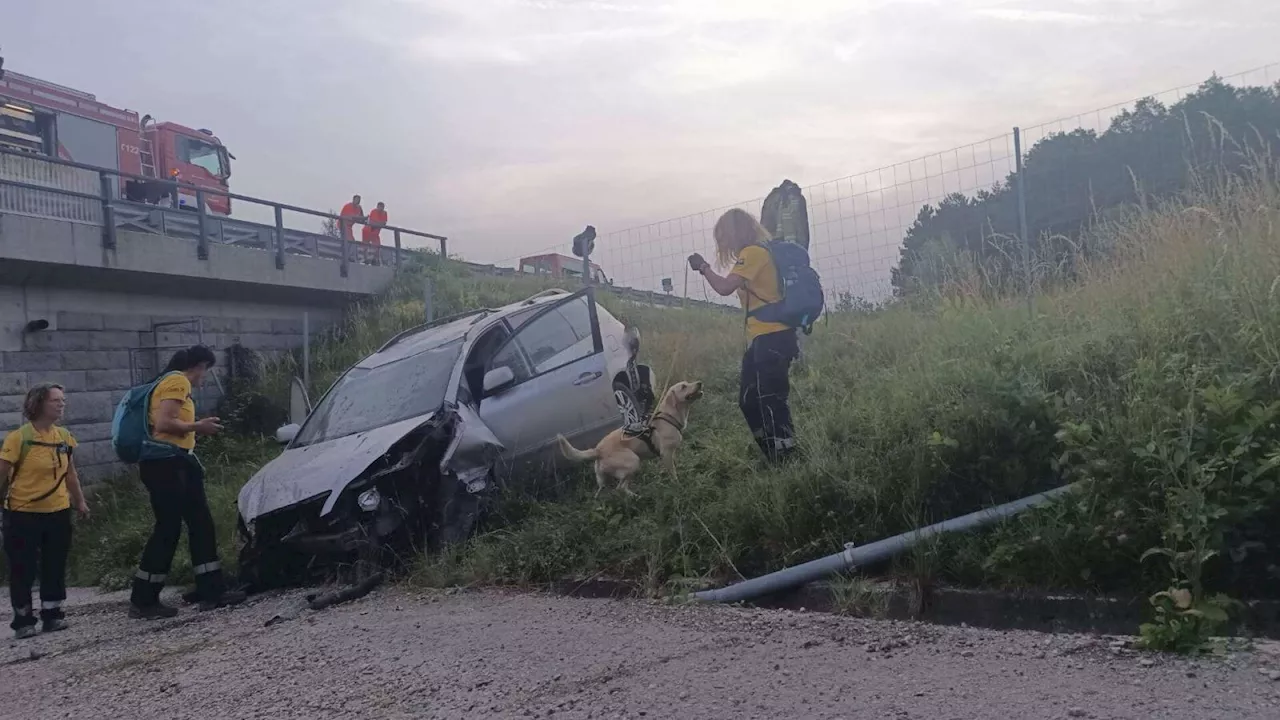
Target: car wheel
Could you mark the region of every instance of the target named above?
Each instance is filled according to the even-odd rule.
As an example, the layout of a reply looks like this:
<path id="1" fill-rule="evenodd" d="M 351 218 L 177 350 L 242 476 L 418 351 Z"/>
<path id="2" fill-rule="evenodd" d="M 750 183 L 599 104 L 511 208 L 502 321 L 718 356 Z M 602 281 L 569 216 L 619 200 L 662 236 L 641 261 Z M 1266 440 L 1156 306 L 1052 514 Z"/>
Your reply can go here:
<path id="1" fill-rule="evenodd" d="M 640 425 L 643 421 L 639 403 L 632 389 L 622 381 L 615 381 L 613 385 L 614 397 L 624 421 L 624 426 Z"/>

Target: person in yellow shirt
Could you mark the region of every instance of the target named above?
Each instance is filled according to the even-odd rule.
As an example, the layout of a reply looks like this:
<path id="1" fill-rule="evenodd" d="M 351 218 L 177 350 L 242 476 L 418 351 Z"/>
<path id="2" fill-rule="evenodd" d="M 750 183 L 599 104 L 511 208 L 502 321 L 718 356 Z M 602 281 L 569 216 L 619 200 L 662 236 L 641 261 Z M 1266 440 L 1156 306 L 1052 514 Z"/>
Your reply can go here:
<path id="1" fill-rule="evenodd" d="M 765 245 L 772 239 L 767 230 L 747 212 L 736 208 L 723 213 L 713 230 L 719 264 L 730 269 L 727 275 L 718 275 L 700 254 L 695 253 L 688 258 L 691 268 L 701 274 L 718 294 L 725 296 L 736 293 L 746 315 L 745 328 L 747 346 L 741 364 L 739 405 L 757 444 L 770 461 L 781 461 L 793 455 L 796 444 L 789 403 L 789 370 L 799 351 L 797 330 L 781 323 L 765 322 L 753 316 L 754 312 L 765 305 L 781 301 L 776 268 Z"/>
<path id="2" fill-rule="evenodd" d="M 24 401 L 23 415 L 27 422 L 6 436 L 0 448 L 0 494 L 3 498 L 3 545 L 10 572 L 10 595 L 14 616 L 10 626 L 19 640 L 37 635 L 37 619 L 32 606 L 32 591 L 35 580 L 39 578 L 41 605 L 39 616 L 44 633 L 67 628 L 62 606 L 66 598 L 65 574 L 72 536 L 71 507 L 75 507 L 83 518 L 89 513 L 72 457 L 76 442 L 71 433 L 55 424 L 62 419 L 66 401 L 63 387 L 56 384 L 40 384 L 30 389 Z"/>
<path id="3" fill-rule="evenodd" d="M 185 523 L 197 590 L 188 598 L 197 601 L 203 610 L 243 602 L 245 594 L 226 590 L 216 543 L 216 531 L 205 492 L 203 467 L 194 454 L 197 435 L 212 436 L 223 429 L 217 417 L 196 420 L 195 405 L 191 393 L 216 363 L 216 357 L 210 348 L 198 345 L 175 353 L 149 398 L 149 416 L 153 440 L 173 447 L 172 456 L 138 462 L 139 475 L 149 494 L 155 521 L 153 531 L 145 546 L 132 586 L 129 615 L 135 619 L 173 618 L 179 610 L 161 602 L 160 597 Z"/>

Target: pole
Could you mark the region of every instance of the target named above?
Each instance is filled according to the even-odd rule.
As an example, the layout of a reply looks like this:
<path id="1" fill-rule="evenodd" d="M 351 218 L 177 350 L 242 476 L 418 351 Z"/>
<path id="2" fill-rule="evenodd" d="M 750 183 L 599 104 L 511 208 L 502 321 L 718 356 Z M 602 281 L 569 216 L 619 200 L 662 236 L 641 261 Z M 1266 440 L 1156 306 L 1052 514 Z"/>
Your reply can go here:
<path id="1" fill-rule="evenodd" d="M 584 252 L 583 257 L 583 271 L 582 273 L 584 286 L 590 285 L 590 262 L 588 253 Z"/>
<path id="2" fill-rule="evenodd" d="M 276 243 L 276 265 L 277 269 L 283 270 L 285 266 L 285 243 L 283 217 L 283 208 L 277 204 L 274 208 Z M 304 326 L 305 324 L 305 312 L 304 314 Z"/>
<path id="3" fill-rule="evenodd" d="M 433 294 L 433 279 L 429 276 L 424 279 L 424 286 L 423 290 L 425 322 L 430 324 L 434 319 Z"/>
<path id="4" fill-rule="evenodd" d="M 309 398 L 310 394 L 310 339 L 309 312 L 303 311 L 303 345 L 302 349 L 303 355 L 303 384 Z"/>
<path id="5" fill-rule="evenodd" d="M 200 260 L 207 260 L 209 256 L 208 220 L 206 210 L 206 198 L 203 190 L 198 189 L 196 192 L 196 209 L 198 216 L 197 220 L 199 237 L 197 248 L 197 255 Z"/>
<path id="6" fill-rule="evenodd" d="M 1018 204 L 1019 230 L 1021 239 L 1021 251 L 1024 273 L 1025 290 L 1029 316 L 1034 320 L 1034 309 L 1032 291 L 1032 281 L 1031 256 L 1029 244 L 1030 240 L 1028 231 L 1026 211 L 1026 193 L 1020 128 L 1013 127 L 1016 176 L 1017 180 L 1016 189 Z"/>
<path id="7" fill-rule="evenodd" d="M 447 250 L 447 239 L 443 237 L 439 241 L 439 249 L 441 260 L 446 260 L 448 255 Z"/>
<path id="8" fill-rule="evenodd" d="M 112 178 L 105 172 L 99 172 L 103 228 L 102 244 L 105 249 L 112 250 L 116 249 L 116 226 L 114 216 L 114 209 L 111 203 L 112 197 Z"/>
<path id="9" fill-rule="evenodd" d="M 395 258 L 395 264 L 398 268 L 402 262 L 402 250 L 401 233 L 399 229 L 395 229 L 394 232 Z"/>
<path id="10" fill-rule="evenodd" d="M 340 276 L 346 278 L 349 273 L 349 256 L 352 251 L 352 247 L 355 241 L 348 241 L 346 228 L 340 223 L 339 225 L 341 250 L 340 261 Z M 354 234 L 354 224 L 351 224 L 352 232 Z"/>
<path id="11" fill-rule="evenodd" d="M 892 557 L 927 539 L 944 533 L 970 530 L 1007 518 L 1031 508 L 1048 503 L 1075 489 L 1075 483 L 915 530 L 859 547 L 849 545 L 841 552 L 723 588 L 695 593 L 694 598 L 706 602 L 729 603 L 747 600 L 799 586 L 831 574 L 875 563 Z"/>

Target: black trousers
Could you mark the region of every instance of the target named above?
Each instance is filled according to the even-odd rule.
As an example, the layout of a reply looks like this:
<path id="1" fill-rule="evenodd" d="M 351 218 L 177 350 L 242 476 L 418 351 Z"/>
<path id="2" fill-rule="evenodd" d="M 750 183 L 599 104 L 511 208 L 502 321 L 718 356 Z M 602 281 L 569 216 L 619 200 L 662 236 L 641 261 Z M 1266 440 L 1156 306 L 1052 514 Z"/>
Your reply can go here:
<path id="1" fill-rule="evenodd" d="M 744 354 L 741 367 L 739 405 L 755 440 L 768 459 L 779 460 L 790 454 L 795 446 L 794 431 L 789 404 L 789 371 L 791 363 L 798 355 L 798 338 L 795 329 L 761 335 L 752 341 Z"/>
<path id="2" fill-rule="evenodd" d="M 32 590 L 38 576 L 40 587 L 41 608 L 39 618 L 46 621 L 63 618 L 62 605 L 66 598 L 65 576 L 72 535 L 71 509 L 48 513 L 4 511 L 3 545 L 10 571 L 10 597 L 15 616 L 10 626 L 14 630 L 36 624 L 37 620 L 32 607 Z"/>
<path id="3" fill-rule="evenodd" d="M 186 523 L 192 566 L 195 574 L 197 591 L 202 599 L 215 599 L 225 588 L 217 550 L 215 528 L 205 492 L 203 470 L 193 455 L 139 462 L 140 477 L 148 491 L 155 520 L 153 531 L 145 546 L 132 587 L 131 603 L 143 607 L 156 604 L 169 572 L 181 535 L 182 525 Z"/>

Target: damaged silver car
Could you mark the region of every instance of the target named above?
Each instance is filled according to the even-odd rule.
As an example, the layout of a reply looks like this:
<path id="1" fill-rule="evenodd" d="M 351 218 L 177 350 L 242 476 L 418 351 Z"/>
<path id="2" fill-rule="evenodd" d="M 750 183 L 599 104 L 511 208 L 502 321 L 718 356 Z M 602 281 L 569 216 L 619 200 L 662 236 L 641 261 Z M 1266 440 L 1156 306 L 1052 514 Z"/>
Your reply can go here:
<path id="1" fill-rule="evenodd" d="M 651 368 L 636 363 L 640 332 L 628 328 L 596 303 L 591 288 L 576 292 L 549 290 L 503 308 L 476 310 L 406 331 L 342 374 L 301 424 L 280 428 L 285 451 L 256 474 L 239 492 L 242 579 L 250 589 L 322 579 L 336 567 L 353 568 L 357 578 L 424 549 L 434 549 L 469 537 L 496 491 L 515 483 L 535 483 L 556 466 L 556 434 L 562 434 L 584 448 L 624 424 L 638 423 L 654 403 Z"/>

